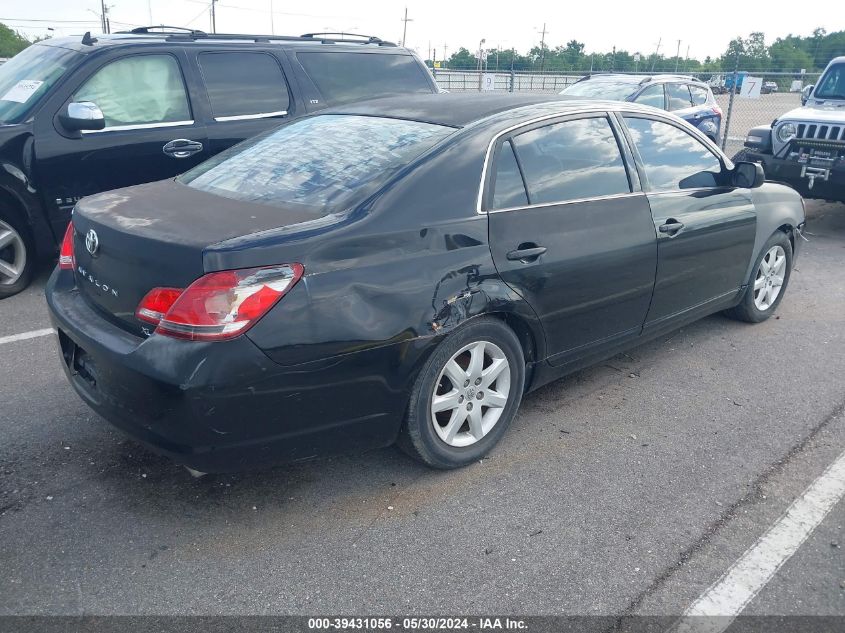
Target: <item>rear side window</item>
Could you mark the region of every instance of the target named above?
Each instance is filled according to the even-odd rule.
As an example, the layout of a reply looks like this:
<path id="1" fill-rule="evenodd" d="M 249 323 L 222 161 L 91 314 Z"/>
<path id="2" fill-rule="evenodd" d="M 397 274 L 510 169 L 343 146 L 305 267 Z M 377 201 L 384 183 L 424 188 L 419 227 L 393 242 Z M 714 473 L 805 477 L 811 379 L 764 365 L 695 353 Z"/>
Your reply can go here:
<path id="1" fill-rule="evenodd" d="M 691 93 L 693 105 L 698 106 L 707 104 L 708 98 L 708 90 L 700 86 L 690 85 L 689 88 Z"/>
<path id="2" fill-rule="evenodd" d="M 692 107 L 692 102 L 689 87 L 685 84 L 667 84 L 666 88 L 669 101 L 669 110 L 673 111 Z"/>
<path id="3" fill-rule="evenodd" d="M 394 94 L 419 93 L 430 93 L 434 91 L 427 75 L 413 56 L 400 54 L 354 53 L 334 52 L 299 52 L 297 58 L 321 93 L 327 104 L 341 104 L 363 99 Z"/>
<path id="4" fill-rule="evenodd" d="M 155 55 L 140 55 L 123 58 L 112 62 L 97 71 L 74 93 L 73 100 L 94 102 L 101 110 L 105 118 L 106 128 L 133 125 L 189 121 L 191 117 L 186 93 L 179 65 L 173 56 L 165 54 Z"/>
<path id="5" fill-rule="evenodd" d="M 567 121 L 529 131 L 514 138 L 515 147 L 522 167 L 531 204 L 558 202 L 631 192 L 627 174 L 614 133 L 606 117 L 596 117 Z"/>
<path id="6" fill-rule="evenodd" d="M 213 115 L 216 119 L 249 115 L 277 115 L 286 113 L 289 107 L 289 96 L 284 76 L 278 62 L 271 56 L 264 53 L 242 52 L 226 52 L 224 53 L 204 53 L 199 56 L 199 63 L 211 104 Z"/>
<path id="7" fill-rule="evenodd" d="M 340 211 L 371 194 L 397 171 L 453 132 L 454 128 L 414 121 L 374 117 L 345 115 L 321 115 L 302 119 L 267 132 L 221 153 L 179 177 L 179 181 L 193 188 L 228 198 L 282 207 L 302 204 L 307 210 L 324 215 Z"/>
<path id="8" fill-rule="evenodd" d="M 523 180 L 514 153 L 513 147 L 510 141 L 506 141 L 499 151 L 496 165 L 494 191 L 492 209 L 500 209 L 523 206 L 529 204 Z"/>
<path id="9" fill-rule="evenodd" d="M 684 189 L 720 186 L 722 167 L 719 160 L 706 146 L 693 136 L 673 125 L 660 121 L 641 118 L 624 117 L 635 145 L 641 157 L 652 191 L 670 191 Z"/>
<path id="10" fill-rule="evenodd" d="M 664 89 L 662 84 L 656 84 L 646 88 L 635 100 L 634 102 L 662 109 L 665 109 L 664 95 Z"/>

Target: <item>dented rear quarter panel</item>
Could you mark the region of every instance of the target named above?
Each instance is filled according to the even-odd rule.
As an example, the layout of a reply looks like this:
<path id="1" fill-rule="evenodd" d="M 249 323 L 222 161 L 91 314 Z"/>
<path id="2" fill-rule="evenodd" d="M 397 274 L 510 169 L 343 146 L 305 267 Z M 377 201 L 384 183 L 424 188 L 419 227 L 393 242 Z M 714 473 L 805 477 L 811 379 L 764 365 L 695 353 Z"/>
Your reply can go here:
<path id="1" fill-rule="evenodd" d="M 492 312 L 520 320 L 531 333 L 533 357 L 544 357 L 543 331 L 531 307 L 499 279 L 489 247 L 487 218 L 474 212 L 488 136 L 484 130 L 463 131 L 410 169 L 396 178 L 378 195 L 334 226 L 306 237 L 291 236 L 276 240 L 269 234 L 263 243 L 242 249 L 236 244 L 221 244 L 206 254 L 209 262 L 248 265 L 258 265 L 258 261 L 300 261 L 305 267 L 305 276 L 279 304 L 247 334 L 274 361 L 288 366 L 384 346 L 395 346 L 397 371 L 414 373 L 442 337 L 471 318 Z"/>

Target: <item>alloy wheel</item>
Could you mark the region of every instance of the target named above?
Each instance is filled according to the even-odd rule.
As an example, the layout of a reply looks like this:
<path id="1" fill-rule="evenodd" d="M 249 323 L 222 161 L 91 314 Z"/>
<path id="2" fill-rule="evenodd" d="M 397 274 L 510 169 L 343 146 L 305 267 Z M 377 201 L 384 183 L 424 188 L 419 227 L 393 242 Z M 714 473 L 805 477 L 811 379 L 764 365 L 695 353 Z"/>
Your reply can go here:
<path id="1" fill-rule="evenodd" d="M 774 303 L 780 294 L 784 281 L 784 275 L 786 271 L 786 253 L 782 246 L 775 244 L 765 255 L 761 261 L 756 274 L 754 284 L 754 302 L 757 309 L 761 311 L 767 311 Z"/>
<path id="2" fill-rule="evenodd" d="M 24 240 L 14 227 L 0 219 L 0 285 L 11 285 L 16 283 L 24 273 L 27 255 Z"/>
<path id="3" fill-rule="evenodd" d="M 476 341 L 465 346 L 452 356 L 441 371 L 431 398 L 431 420 L 437 434 L 448 446 L 465 447 L 476 443 L 489 433 L 499 420 L 509 400 L 511 384 L 511 369 L 504 352 L 496 345 L 488 341 Z"/>

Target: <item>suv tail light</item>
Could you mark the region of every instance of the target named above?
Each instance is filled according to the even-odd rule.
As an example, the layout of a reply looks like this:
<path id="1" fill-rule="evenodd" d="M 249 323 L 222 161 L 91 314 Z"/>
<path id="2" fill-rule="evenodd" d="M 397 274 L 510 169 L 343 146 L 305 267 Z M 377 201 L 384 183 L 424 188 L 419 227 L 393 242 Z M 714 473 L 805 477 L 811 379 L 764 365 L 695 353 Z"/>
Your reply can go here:
<path id="1" fill-rule="evenodd" d="M 206 341 L 216 341 L 230 339 L 246 331 L 265 315 L 301 278 L 304 269 L 300 263 L 209 273 L 193 283 L 185 290 L 170 288 L 155 288 L 146 295 L 136 310 L 137 319 L 157 324 L 156 333 L 182 339 Z"/>
<path id="2" fill-rule="evenodd" d="M 721 117 L 722 115 L 723 117 L 723 112 L 721 108 L 718 104 L 719 103 L 714 103 L 713 106 L 713 111 Z"/>
<path id="3" fill-rule="evenodd" d="M 73 239 L 74 229 L 72 222 L 68 224 L 61 246 L 58 263 L 60 270 L 73 270 L 75 266 L 74 249 Z"/>

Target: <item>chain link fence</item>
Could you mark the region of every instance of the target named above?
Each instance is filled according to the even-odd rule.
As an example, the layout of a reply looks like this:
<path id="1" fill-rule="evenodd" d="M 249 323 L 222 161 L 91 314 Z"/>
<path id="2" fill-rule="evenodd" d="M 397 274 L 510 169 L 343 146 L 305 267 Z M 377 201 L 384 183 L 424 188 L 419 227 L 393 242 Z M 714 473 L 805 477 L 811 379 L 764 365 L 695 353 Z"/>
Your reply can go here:
<path id="1" fill-rule="evenodd" d="M 735 72 L 684 74 L 682 75 L 709 84 L 723 113 L 721 130 L 724 150 L 731 157 L 742 149 L 746 134 L 752 127 L 769 124 L 783 114 L 801 105 L 801 91 L 803 87 L 815 83 L 819 77 L 818 73 L 796 73 L 739 71 Z M 577 73 L 510 71 L 480 71 L 476 69 L 434 69 L 434 75 L 440 88 L 451 92 L 480 91 L 535 92 L 555 95 L 585 76 Z M 634 74 L 646 77 L 652 74 L 639 72 Z"/>

